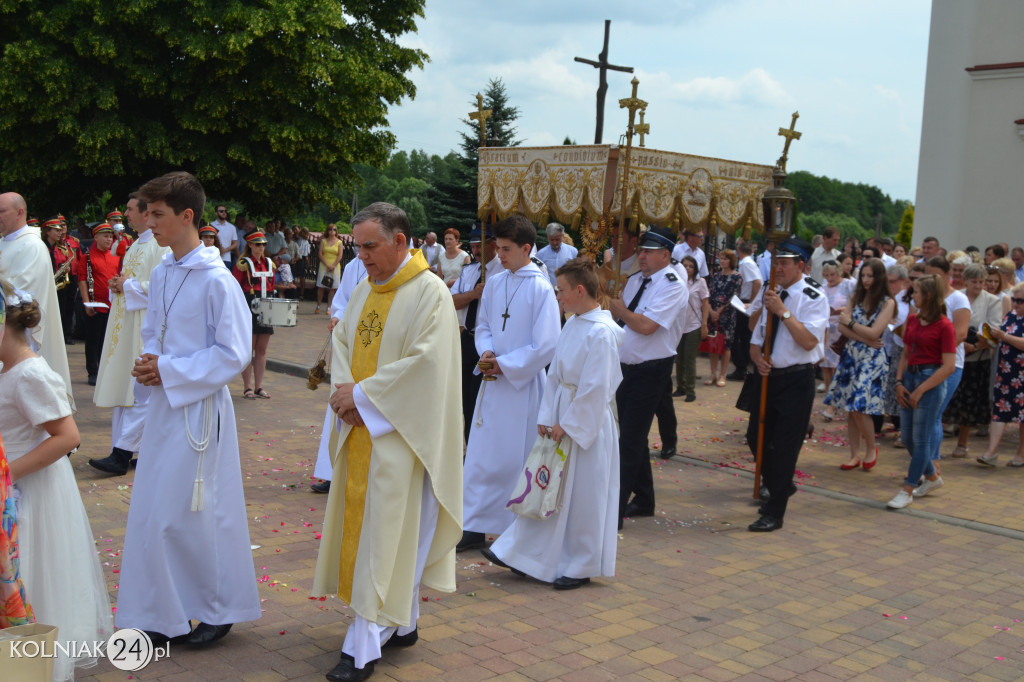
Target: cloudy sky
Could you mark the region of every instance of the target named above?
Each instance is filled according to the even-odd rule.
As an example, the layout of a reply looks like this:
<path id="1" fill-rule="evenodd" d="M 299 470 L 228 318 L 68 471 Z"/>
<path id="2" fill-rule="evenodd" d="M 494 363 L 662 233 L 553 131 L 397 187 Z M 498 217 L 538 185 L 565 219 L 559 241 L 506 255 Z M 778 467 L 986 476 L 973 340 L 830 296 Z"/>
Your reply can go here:
<path id="1" fill-rule="evenodd" d="M 929 0 L 652 0 L 647 3 L 598 0 L 428 0 L 418 33 L 404 37 L 402 42 L 423 49 L 431 58 L 423 70 L 412 73 L 418 95 L 392 110 L 390 119 L 401 150 L 419 149 L 442 155 L 457 147 L 460 124 L 490 78 L 503 78 L 513 104 L 519 107 L 518 135 L 528 147 L 560 144 L 567 134 L 581 144 L 593 143 L 598 72 L 593 67 L 572 61 L 577 56 L 596 60 L 601 48 L 604 19 L 612 19 L 609 59 L 613 64 L 633 66 L 640 83 L 638 97 L 649 101 L 646 117 L 652 128 L 647 147 L 764 164 L 774 163 L 784 142 L 776 133 L 799 110 L 798 129 L 805 135 L 791 147 L 789 168 L 877 186 L 894 198 L 913 199 L 916 183 L 930 11 Z M 630 74 L 609 71 L 603 142 L 614 143 L 626 128 L 626 115 L 616 100 L 630 95 Z"/>

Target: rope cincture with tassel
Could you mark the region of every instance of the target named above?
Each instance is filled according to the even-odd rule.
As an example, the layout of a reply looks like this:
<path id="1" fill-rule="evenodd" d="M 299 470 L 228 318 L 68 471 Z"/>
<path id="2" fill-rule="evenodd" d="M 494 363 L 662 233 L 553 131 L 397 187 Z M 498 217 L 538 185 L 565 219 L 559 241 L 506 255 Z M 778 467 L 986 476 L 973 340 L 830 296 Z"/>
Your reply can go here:
<path id="1" fill-rule="evenodd" d="M 189 421 L 189 405 L 185 405 L 184 412 L 187 437 L 190 447 L 198 453 L 196 477 L 194 481 L 191 508 L 192 512 L 204 511 L 204 490 L 203 469 L 204 457 L 210 441 L 213 423 L 213 411 L 212 407 L 213 397 L 211 394 L 202 400 L 202 412 L 201 439 L 197 441 L 192 434 Z"/>
<path id="2" fill-rule="evenodd" d="M 328 364 L 329 354 L 328 350 L 331 343 L 332 336 L 330 333 L 322 346 L 314 365 L 307 371 L 307 388 L 314 391 L 318 389 L 319 384 L 325 380 L 329 372 Z"/>

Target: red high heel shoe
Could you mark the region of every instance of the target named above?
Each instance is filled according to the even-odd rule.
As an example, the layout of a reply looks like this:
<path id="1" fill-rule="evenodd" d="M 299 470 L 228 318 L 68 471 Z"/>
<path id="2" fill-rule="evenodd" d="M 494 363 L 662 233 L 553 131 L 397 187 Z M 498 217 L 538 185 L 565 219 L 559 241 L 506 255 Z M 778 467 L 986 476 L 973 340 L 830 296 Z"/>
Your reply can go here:
<path id="1" fill-rule="evenodd" d="M 871 462 L 863 461 L 862 466 L 865 471 L 869 471 L 877 464 L 879 451 L 878 446 L 876 446 L 875 451 L 875 456 Z"/>

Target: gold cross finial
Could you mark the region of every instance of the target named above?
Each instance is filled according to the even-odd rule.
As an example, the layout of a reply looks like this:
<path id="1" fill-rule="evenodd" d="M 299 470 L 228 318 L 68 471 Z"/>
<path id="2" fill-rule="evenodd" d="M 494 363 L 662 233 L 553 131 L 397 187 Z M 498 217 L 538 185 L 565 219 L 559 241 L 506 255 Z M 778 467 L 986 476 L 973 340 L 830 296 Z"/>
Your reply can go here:
<path id="1" fill-rule="evenodd" d="M 645 109 L 648 103 L 645 101 L 637 98 L 637 94 L 639 81 L 635 76 L 631 81 L 632 89 L 631 97 L 625 98 L 619 100 L 620 108 L 625 108 L 629 110 L 629 118 L 627 135 L 631 135 L 635 132 L 634 123 L 636 110 Z"/>
<path id="2" fill-rule="evenodd" d="M 486 121 L 492 114 L 492 109 L 483 109 L 483 96 L 478 92 L 476 96 L 478 109 L 474 112 L 469 112 L 469 118 L 478 121 L 480 130 L 480 137 L 481 147 L 487 147 L 485 127 Z"/>
<path id="3" fill-rule="evenodd" d="M 785 172 L 786 168 L 786 163 L 788 159 L 788 150 L 792 141 L 801 139 L 802 133 L 795 130 L 795 126 L 796 122 L 799 117 L 799 111 L 792 113 L 792 121 L 789 129 L 779 128 L 778 135 L 783 136 L 786 140 L 782 155 L 778 162 L 781 169 Z"/>
<path id="4" fill-rule="evenodd" d="M 650 135 L 650 124 L 644 122 L 645 109 L 640 109 L 640 119 L 639 123 L 635 127 L 636 132 L 639 136 L 639 146 L 644 148 L 644 141 L 645 135 Z"/>

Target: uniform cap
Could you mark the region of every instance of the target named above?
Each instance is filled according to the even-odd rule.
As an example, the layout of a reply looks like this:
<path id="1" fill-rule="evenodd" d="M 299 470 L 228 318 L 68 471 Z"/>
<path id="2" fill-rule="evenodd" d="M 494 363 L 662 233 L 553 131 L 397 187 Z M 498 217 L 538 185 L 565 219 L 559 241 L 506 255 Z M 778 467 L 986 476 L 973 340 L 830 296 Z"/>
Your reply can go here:
<path id="1" fill-rule="evenodd" d="M 104 223 L 100 223 L 93 228 L 92 231 L 93 236 L 95 237 L 99 234 L 105 232 L 113 233 L 113 229 L 110 224 Z"/>
<path id="2" fill-rule="evenodd" d="M 663 249 L 672 251 L 675 246 L 675 236 L 669 228 L 654 227 L 652 226 L 640 237 L 639 248 L 648 250 Z"/>
<path id="3" fill-rule="evenodd" d="M 804 240 L 798 237 L 790 237 L 781 243 L 776 249 L 774 257 L 779 258 L 798 258 L 805 262 L 809 262 L 812 251 L 811 244 Z"/>
<path id="4" fill-rule="evenodd" d="M 257 230 L 245 236 L 247 244 L 266 244 L 267 240 L 265 235 L 261 230 Z"/>

